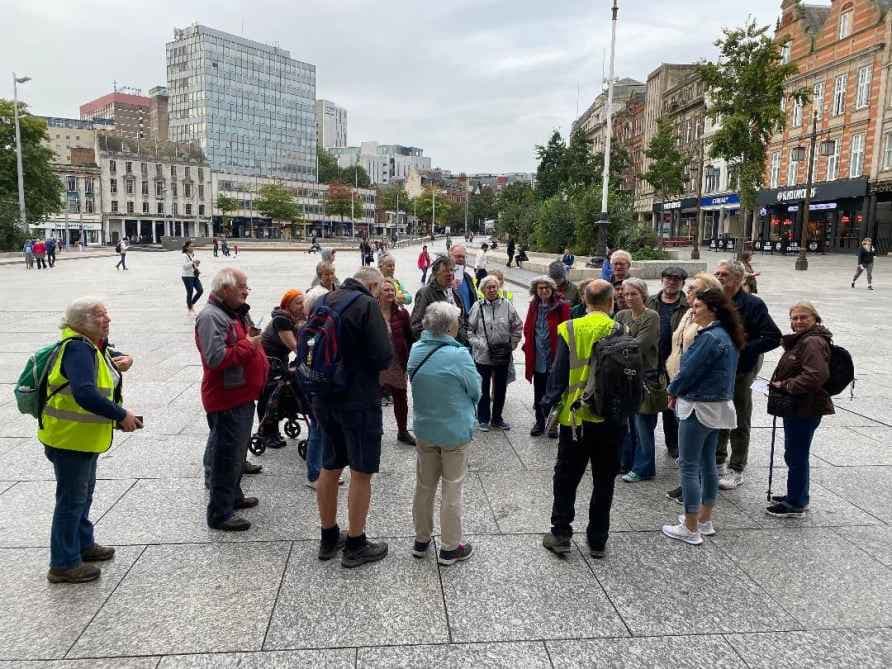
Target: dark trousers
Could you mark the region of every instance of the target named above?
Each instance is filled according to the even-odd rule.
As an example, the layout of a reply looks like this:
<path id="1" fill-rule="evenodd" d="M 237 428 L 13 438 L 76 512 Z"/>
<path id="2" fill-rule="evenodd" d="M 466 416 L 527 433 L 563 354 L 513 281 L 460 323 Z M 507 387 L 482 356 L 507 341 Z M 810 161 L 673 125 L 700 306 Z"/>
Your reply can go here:
<path id="1" fill-rule="evenodd" d="M 51 250 L 47 251 L 47 259 L 49 266 L 50 267 L 54 267 L 55 261 L 56 259 L 55 254 L 55 250 Z"/>
<path id="2" fill-rule="evenodd" d="M 189 277 L 183 276 L 182 278 L 186 291 L 186 300 L 187 308 L 191 310 L 203 293 L 203 287 L 198 277 Z"/>
<path id="3" fill-rule="evenodd" d="M 634 465 L 635 453 L 638 448 L 638 433 L 633 424 L 634 418 L 630 418 L 621 425 L 621 467 L 622 471 L 630 471 Z"/>
<path id="4" fill-rule="evenodd" d="M 662 420 L 662 426 L 665 443 L 667 450 L 673 457 L 677 457 L 678 453 L 678 421 L 674 410 L 668 409 L 661 412 Z"/>
<path id="5" fill-rule="evenodd" d="M 266 436 L 274 436 L 279 435 L 279 423 L 274 416 L 269 416 L 266 422 L 264 422 L 264 416 L 266 415 L 270 399 L 274 389 L 274 384 L 268 383 L 265 387 L 260 396 L 257 403 L 257 414 L 260 433 Z"/>
<path id="6" fill-rule="evenodd" d="M 406 388 L 401 389 L 390 385 L 386 385 L 382 388 L 391 395 L 393 402 L 393 409 L 395 418 L 399 432 L 407 432 L 408 409 L 407 392 Z"/>
<path id="7" fill-rule="evenodd" d="M 127 269 L 126 266 L 126 253 L 122 253 L 121 252 L 119 261 L 116 265 L 116 268 L 121 267 L 125 270 Z"/>
<path id="8" fill-rule="evenodd" d="M 57 484 L 51 534 L 50 567 L 64 569 L 74 567 L 81 563 L 81 553 L 94 544 L 93 525 L 88 518 L 92 502 L 96 479 L 96 469 L 98 454 L 45 447 L 45 455 L 53 465 Z"/>
<path id="9" fill-rule="evenodd" d="M 546 392 L 548 373 L 546 372 L 540 373 L 535 371 L 533 376 L 534 396 L 534 406 L 535 420 L 537 425 L 543 426 L 547 417 L 540 405 L 540 403 Z"/>
<path id="10" fill-rule="evenodd" d="M 731 449 L 729 468 L 737 472 L 744 472 L 748 461 L 748 453 L 750 442 L 751 420 L 753 407 L 751 386 L 761 366 L 761 360 L 756 368 L 748 373 L 736 374 L 733 401 L 737 415 L 737 427 L 733 430 L 720 430 L 716 459 L 718 465 L 723 465 L 727 458 L 729 441 Z"/>
<path id="11" fill-rule="evenodd" d="M 809 457 L 814 433 L 821 422 L 821 417 L 783 417 L 784 437 L 784 458 L 788 468 L 786 504 L 791 507 L 797 509 L 802 509 L 809 505 L 809 482 L 810 478 Z"/>
<path id="12" fill-rule="evenodd" d="M 37 268 L 39 269 L 43 268 L 43 269 L 47 268 L 47 263 L 46 265 L 45 257 L 40 255 L 36 255 L 35 258 L 37 264 Z"/>
<path id="13" fill-rule="evenodd" d="M 514 254 L 509 254 L 508 257 L 508 261 L 506 265 L 507 267 L 511 267 L 511 264 L 514 258 Z"/>
<path id="14" fill-rule="evenodd" d="M 477 369 L 482 379 L 482 388 L 481 397 L 478 403 L 478 419 L 480 423 L 502 422 L 502 414 L 505 402 L 507 385 L 508 365 L 497 366 L 477 364 Z M 492 382 L 492 401 L 490 401 L 490 386 Z"/>
<path id="15" fill-rule="evenodd" d="M 607 422 L 601 423 L 583 422 L 581 442 L 575 441 L 572 428 L 560 425 L 558 450 L 553 479 L 552 533 L 557 536 L 571 537 L 573 533 L 572 526 L 575 515 L 576 490 L 590 462 L 594 486 L 589 506 L 589 520 L 586 534 L 590 548 L 601 550 L 605 547 L 608 537 L 615 480 L 618 473 L 623 426 Z"/>
<path id="16" fill-rule="evenodd" d="M 430 268 L 424 268 L 422 271 L 422 276 L 421 280 L 422 286 L 426 285 L 428 269 Z"/>
<path id="17" fill-rule="evenodd" d="M 207 511 L 207 524 L 212 527 L 233 516 L 235 502 L 245 497 L 240 485 L 246 455 L 250 438 L 254 412 L 254 402 L 252 401 L 231 409 L 207 414 L 207 419 L 210 430 L 204 457 L 206 472 L 210 468 L 210 495 Z"/>

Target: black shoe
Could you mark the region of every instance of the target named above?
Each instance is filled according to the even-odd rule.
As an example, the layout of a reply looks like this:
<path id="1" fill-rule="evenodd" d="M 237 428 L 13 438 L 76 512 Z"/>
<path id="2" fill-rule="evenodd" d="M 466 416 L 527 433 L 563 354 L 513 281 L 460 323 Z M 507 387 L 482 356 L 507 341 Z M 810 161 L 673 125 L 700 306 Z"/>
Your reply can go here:
<path id="1" fill-rule="evenodd" d="M 417 558 L 422 558 L 426 557 L 428 549 L 429 549 L 431 542 L 430 540 L 426 542 L 422 542 L 415 540 L 412 551 L 412 555 Z"/>
<path id="2" fill-rule="evenodd" d="M 244 497 L 241 499 L 236 501 L 234 505 L 235 509 L 244 509 L 253 508 L 259 505 L 259 501 L 257 497 Z"/>
<path id="3" fill-rule="evenodd" d="M 667 492 L 666 495 L 667 498 L 679 504 L 683 504 L 682 493 L 682 489 L 680 486 L 676 488 Z"/>
<path id="4" fill-rule="evenodd" d="M 490 425 L 491 429 L 496 430 L 508 431 L 512 428 L 508 423 L 503 420 L 491 420 Z"/>
<path id="5" fill-rule="evenodd" d="M 798 518 L 803 517 L 805 513 L 804 509 L 792 507 L 783 501 L 769 506 L 766 510 L 767 514 L 775 517 L 786 518 Z"/>
<path id="6" fill-rule="evenodd" d="M 95 543 L 81 552 L 81 558 L 83 562 L 93 562 L 110 560 L 115 556 L 115 547 L 107 547 Z"/>
<path id="7" fill-rule="evenodd" d="M 606 546 L 598 548 L 593 547 L 589 543 L 589 550 L 590 556 L 596 559 L 603 559 L 606 555 Z"/>
<path id="8" fill-rule="evenodd" d="M 228 532 L 246 531 L 251 527 L 251 523 L 245 519 L 235 515 L 221 522 L 208 525 L 213 529 Z"/>
<path id="9" fill-rule="evenodd" d="M 399 432 L 397 437 L 397 441 L 401 443 L 413 446 L 417 445 L 416 444 L 416 439 L 407 431 Z"/>
<path id="10" fill-rule="evenodd" d="M 545 548 L 556 554 L 561 555 L 569 553 L 572 549 L 571 541 L 569 537 L 559 537 L 550 532 L 543 535 L 542 544 Z"/>
<path id="11" fill-rule="evenodd" d="M 536 423 L 530 431 L 530 436 L 535 437 L 541 436 L 545 432 L 544 427 L 541 423 Z"/>
<path id="12" fill-rule="evenodd" d="M 47 580 L 51 583 L 80 583 L 92 581 L 98 579 L 101 574 L 101 569 L 92 564 L 82 564 L 66 569 L 50 568 L 47 574 Z"/>
<path id="13" fill-rule="evenodd" d="M 284 448 L 287 444 L 286 440 L 279 434 L 275 434 L 264 437 L 265 447 L 272 449 L 279 449 Z"/>
<path id="14" fill-rule="evenodd" d="M 677 460 L 679 456 L 678 450 L 673 450 L 667 449 L 667 452 L 670 458 L 674 459 L 672 460 Z"/>
<path id="15" fill-rule="evenodd" d="M 246 461 L 243 467 L 243 473 L 247 475 L 254 475 L 260 473 L 262 470 L 262 465 L 255 464 L 251 462 Z"/>
<path id="16" fill-rule="evenodd" d="M 344 546 L 346 544 L 347 534 L 345 531 L 341 531 L 336 542 L 331 544 L 323 542 L 320 542 L 318 555 L 318 559 L 325 561 L 334 558 L 337 554 Z"/>
<path id="17" fill-rule="evenodd" d="M 341 563 L 342 567 L 347 568 L 354 568 L 364 564 L 378 561 L 383 559 L 388 554 L 388 544 L 385 542 L 372 542 L 366 541 L 361 547 L 350 550 L 345 547 L 342 554 Z"/>
<path id="18" fill-rule="evenodd" d="M 549 430 L 547 435 L 549 439 L 558 439 L 559 434 L 557 426 L 554 426 Z"/>
<path id="19" fill-rule="evenodd" d="M 463 561 L 469 559 L 473 553 L 473 549 L 471 544 L 468 542 L 464 544 L 461 544 L 455 549 L 448 551 L 441 549 L 438 556 L 438 562 L 440 565 L 449 566 L 458 561 Z"/>

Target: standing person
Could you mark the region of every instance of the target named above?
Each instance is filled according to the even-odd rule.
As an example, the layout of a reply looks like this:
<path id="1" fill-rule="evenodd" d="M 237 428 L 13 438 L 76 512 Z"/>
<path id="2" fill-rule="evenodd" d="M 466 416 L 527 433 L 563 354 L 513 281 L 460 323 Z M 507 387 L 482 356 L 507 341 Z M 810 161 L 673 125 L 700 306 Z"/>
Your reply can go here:
<path id="1" fill-rule="evenodd" d="M 190 314 L 194 314 L 194 306 L 197 302 L 203 293 L 203 287 L 199 278 L 200 273 L 199 268 L 200 261 L 195 258 L 194 251 L 189 239 L 183 245 L 181 250 L 184 256 L 181 271 L 181 276 L 186 292 L 186 299 L 187 309 Z"/>
<path id="2" fill-rule="evenodd" d="M 404 305 L 411 304 L 412 300 L 412 295 L 402 287 L 401 282 L 394 277 L 395 269 L 395 258 L 390 253 L 386 252 L 379 258 L 379 269 L 384 277 L 391 280 L 396 290 L 396 301 L 398 305 Z"/>
<path id="3" fill-rule="evenodd" d="M 427 281 L 427 273 L 431 265 L 431 259 L 427 245 L 423 245 L 422 249 L 418 256 L 417 265 L 418 269 L 422 272 L 421 284 L 425 285 Z"/>
<path id="4" fill-rule="evenodd" d="M 25 261 L 26 266 L 26 270 L 33 269 L 34 264 L 33 241 L 29 239 L 24 242 L 23 248 L 23 253 Z"/>
<path id="5" fill-rule="evenodd" d="M 119 254 L 119 260 L 116 265 L 116 269 L 123 267 L 123 270 L 127 271 L 126 262 L 126 254 L 129 246 L 126 236 L 119 241 L 115 251 Z"/>
<path id="6" fill-rule="evenodd" d="M 451 237 L 447 234 L 445 242 L 447 252 L 451 251 L 453 244 Z"/>
<path id="7" fill-rule="evenodd" d="M 335 557 L 340 549 L 344 549 L 341 561 L 342 567 L 351 568 L 383 559 L 389 549 L 385 542 L 369 542 L 365 534 L 366 520 L 371 499 L 371 478 L 379 469 L 383 426 L 381 400 L 379 391 L 379 372 L 388 368 L 392 360 L 393 352 L 387 327 L 376 299 L 383 277 L 377 269 L 367 267 L 360 270 L 337 290 L 324 297 L 325 304 L 341 311 L 338 338 L 344 370 L 349 370 L 347 390 L 342 393 L 313 399 L 313 409 L 325 436 L 322 470 L 317 485 L 317 499 L 321 523 L 320 559 L 327 560 Z M 337 525 L 338 480 L 344 467 L 349 465 L 351 472 L 348 499 L 348 530 L 345 536 Z"/>
<path id="8" fill-rule="evenodd" d="M 115 426 L 128 433 L 142 427 L 138 417 L 122 406 L 122 374 L 132 366 L 132 358 L 114 351 L 108 345 L 110 319 L 105 306 L 95 298 L 79 298 L 66 307 L 61 327 L 60 340 L 65 340 L 47 376 L 48 388 L 67 386 L 69 392 L 56 392 L 47 398 L 37 435 L 47 459 L 52 463 L 56 480 L 55 504 L 51 532 L 50 565 L 47 578 L 50 583 L 80 583 L 98 579 L 102 570 L 90 563 L 112 559 L 116 549 L 97 544 L 94 539 L 94 528 L 89 516 L 95 486 L 98 455 L 111 448 Z"/>
<path id="9" fill-rule="evenodd" d="M 316 266 L 316 278 L 311 282 L 311 287 L 322 286 L 330 291 L 338 288 L 340 283 L 335 274 L 335 267 L 331 261 L 320 260 Z"/>
<path id="10" fill-rule="evenodd" d="M 366 239 L 367 238 L 362 237 L 359 244 L 359 249 L 361 264 L 361 266 L 368 266 L 368 258 L 370 254 L 370 248 Z"/>
<path id="11" fill-rule="evenodd" d="M 471 308 L 476 301 L 477 282 L 466 269 L 466 251 L 465 246 L 461 244 L 451 246 L 449 253 L 454 265 L 454 281 L 453 285 L 462 302 L 462 308 L 466 314 L 470 312 Z"/>
<path id="12" fill-rule="evenodd" d="M 239 251 L 239 247 L 237 243 L 233 244 L 234 252 L 235 257 L 238 257 Z"/>
<path id="13" fill-rule="evenodd" d="M 730 441 L 731 455 L 727 471 L 722 472 L 719 483 L 721 490 L 735 489 L 744 483 L 749 448 L 752 407 L 752 384 L 761 367 L 763 354 L 777 348 L 781 341 L 781 333 L 769 314 L 766 305 L 759 297 L 750 294 L 742 289 L 745 271 L 741 263 L 730 261 L 721 261 L 713 273 L 722 285 L 725 295 L 732 301 L 740 315 L 746 337 L 746 343 L 739 355 L 734 391 L 734 404 L 737 415 L 737 427 L 733 430 L 724 429 L 720 432 L 717 453 L 717 464 L 723 468 L 728 455 L 728 445 Z"/>
<path id="14" fill-rule="evenodd" d="M 485 242 L 480 246 L 480 251 L 477 255 L 475 261 L 475 276 L 478 286 L 483 278 L 487 276 L 488 255 L 487 254 L 489 247 Z"/>
<path id="15" fill-rule="evenodd" d="M 610 282 L 613 278 L 613 269 L 610 260 L 611 250 L 608 244 L 606 248 L 606 256 L 603 261 L 601 269 L 601 278 L 605 280 Z"/>
<path id="16" fill-rule="evenodd" d="M 698 327 L 698 332 L 691 346 L 682 357 L 680 371 L 669 387 L 669 403 L 676 411 L 679 421 L 679 464 L 685 514 L 678 517 L 677 524 L 664 525 L 661 531 L 668 537 L 694 545 L 703 544 L 703 535 L 715 535 L 712 516 L 718 493 L 718 478 L 715 459 L 719 430 L 733 428 L 737 420 L 734 401 L 735 379 L 739 352 L 745 345 L 745 335 L 738 312 L 724 292 L 707 290 L 697 293 L 692 308 L 694 322 Z"/>
<path id="17" fill-rule="evenodd" d="M 461 310 L 445 302 L 436 302 L 428 306 L 424 315 L 421 339 L 412 346 L 407 366 L 412 378 L 414 426 L 418 442 L 416 446 L 416 484 L 413 505 L 415 539 L 412 554 L 421 559 L 427 554 L 433 530 L 433 507 L 437 488 L 442 480 L 442 500 L 440 504 L 440 547 L 438 562 L 445 566 L 471 557 L 472 547 L 463 535 L 463 485 L 467 472 L 467 448 L 473 437 L 477 402 L 480 398 L 481 378 L 467 349 L 454 338 L 460 327 Z"/>
<path id="18" fill-rule="evenodd" d="M 383 318 L 387 326 L 394 355 L 389 367 L 381 372 L 379 379 L 382 389 L 392 397 L 394 414 L 398 429 L 397 441 L 406 444 L 415 446 L 415 438 L 409 433 L 407 425 L 408 415 L 406 371 L 409 355 L 409 350 L 414 338 L 411 327 L 409 313 L 401 307 L 397 299 L 398 285 L 394 279 L 385 276 L 381 284 L 378 300 Z"/>
<path id="19" fill-rule="evenodd" d="M 854 288 L 856 282 L 862 273 L 866 271 L 869 290 L 873 290 L 872 285 L 872 279 L 874 260 L 876 254 L 876 250 L 872 243 L 871 238 L 865 238 L 862 242 L 858 255 L 858 265 L 854 276 L 851 283 L 851 287 Z"/>
<path id="20" fill-rule="evenodd" d="M 615 323 L 610 316 L 614 310 L 612 285 L 604 280 L 593 280 L 585 288 L 584 299 L 589 311 L 585 317 L 566 321 L 558 326 L 558 350 L 548 381 L 546 394 L 541 403 L 546 416 L 553 406 L 558 406 L 559 440 L 553 480 L 553 503 L 551 517 L 551 530 L 543 536 L 543 546 L 556 554 L 570 553 L 577 488 L 590 462 L 594 485 L 589 507 L 589 516 L 586 534 L 590 553 L 594 558 L 603 558 L 606 553 L 615 480 L 619 465 L 623 426 L 596 415 L 583 403 L 578 407 L 590 373 L 589 356 L 596 343 L 613 332 Z"/>
<path id="21" fill-rule="evenodd" d="M 570 318 L 578 318 L 586 315 L 587 311 L 586 304 L 582 301 L 571 308 L 570 314 Z M 579 296 L 584 296 L 585 287 L 594 279 L 581 279 L 576 286 Z"/>
<path id="22" fill-rule="evenodd" d="M 46 250 L 47 261 L 50 268 L 54 267 L 56 259 L 56 249 L 57 243 L 54 237 L 50 237 L 46 242 L 45 246 Z"/>
<path id="23" fill-rule="evenodd" d="M 506 251 L 508 260 L 506 266 L 510 268 L 515 255 L 516 246 L 513 238 L 510 234 L 507 242 Z"/>
<path id="24" fill-rule="evenodd" d="M 219 243 L 217 238 L 215 237 L 213 240 L 213 255 L 214 257 L 218 257 L 219 251 Z"/>
<path id="25" fill-rule="evenodd" d="M 459 307 L 462 313 L 460 320 L 461 326 L 456 337 L 462 344 L 469 346 L 467 327 L 467 312 L 464 308 L 464 303 L 457 291 L 453 287 L 455 272 L 455 265 L 449 257 L 439 256 L 433 262 L 431 266 L 431 274 L 427 284 L 416 293 L 414 305 L 410 321 L 413 333 L 416 339 L 420 335 L 423 329 L 423 317 L 428 306 L 433 302 L 444 301 Z"/>
<path id="26" fill-rule="evenodd" d="M 480 283 L 485 297 L 473 305 L 468 318 L 468 324 L 474 360 L 482 380 L 482 391 L 478 406 L 479 427 L 481 431 L 498 430 L 509 430 L 510 426 L 502 417 L 506 394 L 509 368 L 513 362 L 513 352 L 519 343 L 522 335 L 522 323 L 512 303 L 498 296 L 499 284 L 497 277 L 486 276 Z M 492 402 L 490 402 L 490 385 L 492 381 Z"/>
<path id="27" fill-rule="evenodd" d="M 777 517 L 802 517 L 809 504 L 809 455 L 814 434 L 823 416 L 835 413 L 833 403 L 824 386 L 830 376 L 831 332 L 822 325 L 822 320 L 812 303 L 802 302 L 793 305 L 789 312 L 792 334 L 784 335 L 782 343 L 784 352 L 777 365 L 771 381 L 773 387 L 795 398 L 795 414 L 783 417 L 784 439 L 784 457 L 788 470 L 786 495 L 772 497 L 773 503 L 765 510 L 768 514 Z"/>
<path id="28" fill-rule="evenodd" d="M 660 328 L 658 348 L 659 358 L 658 368 L 668 384 L 669 379 L 666 370 L 666 363 L 672 351 L 672 336 L 689 307 L 681 289 L 687 277 L 686 271 L 681 267 L 672 266 L 664 268 L 661 274 L 661 291 L 647 299 L 647 307 L 658 313 L 660 320 Z M 664 439 L 667 450 L 672 459 L 678 458 L 678 425 L 674 412 L 666 407 L 661 412 Z"/>
<path id="29" fill-rule="evenodd" d="M 534 405 L 535 423 L 529 434 L 534 437 L 542 435 L 545 431 L 545 421 L 547 416 L 542 412 L 541 401 L 545 394 L 548 375 L 556 355 L 558 342 L 557 326 L 570 318 L 570 306 L 558 293 L 553 279 L 544 275 L 532 279 L 530 286 L 531 298 L 523 328 L 524 340 L 522 347 L 525 356 L 525 374 L 527 381 L 533 383 L 534 391 Z M 557 438 L 556 427 L 552 438 Z"/>
<path id="30" fill-rule="evenodd" d="M 641 357 L 645 395 L 637 413 L 630 418 L 630 430 L 635 432 L 635 447 L 631 457 L 630 470 L 622 477 L 625 482 L 632 483 L 653 478 L 656 474 L 654 433 L 659 412 L 667 408 L 666 381 L 659 367 L 660 315 L 646 306 L 648 291 L 646 282 L 640 279 L 629 277 L 623 283 L 624 298 L 628 308 L 617 313 L 614 320 L 624 325 L 628 333 L 638 344 Z"/>
<path id="31" fill-rule="evenodd" d="M 618 249 L 611 254 L 610 259 L 612 270 L 612 277 L 610 280 L 614 287 L 616 299 L 615 308 L 617 312 L 628 308 L 622 290 L 623 283 L 630 275 L 632 260 L 631 256 L 626 250 Z"/>
<path id="32" fill-rule="evenodd" d="M 744 288 L 748 293 L 757 294 L 758 290 L 757 278 L 760 274 L 754 271 L 752 264 L 752 252 L 748 251 L 743 251 L 740 256 L 740 261 L 743 266 L 745 271 Z"/>
<path id="33" fill-rule="evenodd" d="M 46 249 L 45 242 L 38 238 L 34 243 L 32 248 L 34 256 L 35 257 L 38 269 L 47 269 L 46 259 L 45 261 Z"/>
<path id="34" fill-rule="evenodd" d="M 571 309 L 583 302 L 578 289 L 575 285 L 566 278 L 566 270 L 563 264 L 559 259 L 549 264 L 548 269 L 548 275 L 555 283 L 557 289 L 563 299 L 567 301 Z"/>
<path id="35" fill-rule="evenodd" d="M 569 248 L 565 248 L 561 261 L 565 268 L 566 273 L 569 275 L 569 273 L 572 269 L 575 262 L 575 256 Z"/>
<path id="36" fill-rule="evenodd" d="M 208 301 L 196 318 L 195 341 L 201 357 L 203 372 L 201 394 L 210 430 L 204 457 L 205 469 L 210 475 L 210 494 L 206 517 L 209 528 L 225 531 L 243 531 L 250 528 L 250 522 L 234 513 L 238 510 L 255 507 L 259 503 L 257 497 L 246 497 L 240 486 L 252 427 L 256 400 L 264 388 L 268 371 L 268 363 L 261 344 L 261 335 L 253 326 L 246 301 L 250 291 L 245 273 L 235 268 L 223 268 L 214 276 Z"/>

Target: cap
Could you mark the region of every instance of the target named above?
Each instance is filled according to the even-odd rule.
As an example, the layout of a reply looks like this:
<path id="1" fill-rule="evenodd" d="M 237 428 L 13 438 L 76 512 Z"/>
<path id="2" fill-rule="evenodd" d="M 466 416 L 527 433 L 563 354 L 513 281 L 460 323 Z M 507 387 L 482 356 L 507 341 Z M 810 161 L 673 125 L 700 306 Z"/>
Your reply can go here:
<path id="1" fill-rule="evenodd" d="M 682 268 L 677 266 L 668 266 L 662 270 L 661 275 L 664 278 L 669 277 L 678 278 L 684 281 L 688 276 L 686 271 Z"/>

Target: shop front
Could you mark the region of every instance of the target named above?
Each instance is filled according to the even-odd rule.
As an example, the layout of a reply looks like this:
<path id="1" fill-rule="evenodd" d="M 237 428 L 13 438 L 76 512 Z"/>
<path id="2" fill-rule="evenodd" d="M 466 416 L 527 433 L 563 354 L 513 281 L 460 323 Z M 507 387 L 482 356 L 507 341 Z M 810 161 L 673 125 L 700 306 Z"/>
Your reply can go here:
<path id="1" fill-rule="evenodd" d="M 866 233 L 867 193 L 867 179 L 849 179 L 816 184 L 812 187 L 807 230 L 807 250 L 813 252 L 857 252 L 861 240 Z M 794 187 L 759 191 L 757 201 L 760 211 L 760 227 L 758 233 L 758 249 L 769 242 L 776 248 L 779 243 L 782 248 L 797 246 L 801 239 L 802 213 L 806 187 Z"/>
<path id="2" fill-rule="evenodd" d="M 880 253 L 886 254 L 892 251 L 892 181 L 879 181 L 870 184 L 869 210 L 870 214 L 868 218 L 867 234 L 873 241 L 874 245 Z"/>
<path id="3" fill-rule="evenodd" d="M 656 236 L 671 239 L 686 238 L 691 239 L 697 222 L 698 202 L 696 196 L 677 200 L 654 203 L 653 208 L 654 218 L 656 222 Z"/>
<path id="4" fill-rule="evenodd" d="M 712 195 L 701 198 L 701 209 L 703 213 L 703 226 L 700 237 L 702 244 L 709 245 L 711 241 L 732 237 L 742 237 L 742 230 L 739 222 L 740 198 L 738 193 L 727 193 L 719 195 Z"/>

